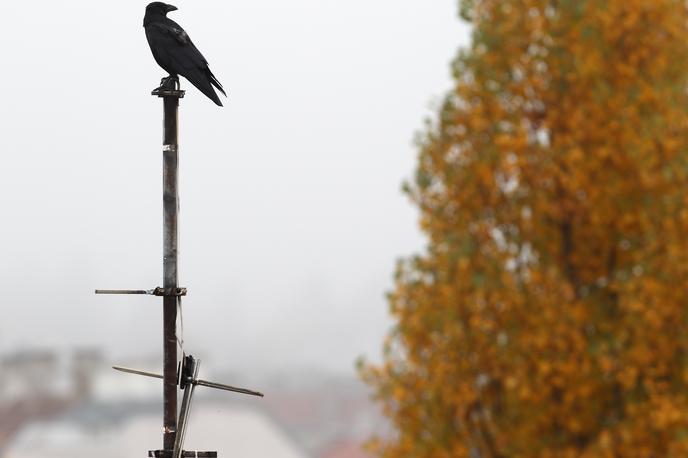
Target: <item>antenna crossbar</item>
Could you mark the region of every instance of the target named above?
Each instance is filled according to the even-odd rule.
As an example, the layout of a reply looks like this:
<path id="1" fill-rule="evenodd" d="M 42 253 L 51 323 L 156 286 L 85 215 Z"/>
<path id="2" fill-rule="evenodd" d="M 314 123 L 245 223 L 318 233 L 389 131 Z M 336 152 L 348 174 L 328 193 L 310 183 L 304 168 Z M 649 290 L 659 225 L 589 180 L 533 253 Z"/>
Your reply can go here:
<path id="1" fill-rule="evenodd" d="M 240 388 L 229 385 L 198 379 L 191 379 L 189 383 L 200 386 L 242 394 L 260 397 L 264 397 L 264 394 L 260 392 L 242 388 Z M 113 366 L 112 368 L 118 371 L 131 374 L 143 376 L 160 379 L 164 379 L 161 374 L 119 366 Z"/>

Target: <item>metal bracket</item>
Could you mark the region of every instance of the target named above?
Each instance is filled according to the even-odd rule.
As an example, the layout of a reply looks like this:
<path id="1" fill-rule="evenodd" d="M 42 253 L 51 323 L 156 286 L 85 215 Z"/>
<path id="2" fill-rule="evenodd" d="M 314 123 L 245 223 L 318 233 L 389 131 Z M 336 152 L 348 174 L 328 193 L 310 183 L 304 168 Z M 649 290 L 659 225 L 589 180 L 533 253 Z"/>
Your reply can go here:
<path id="1" fill-rule="evenodd" d="M 100 295 L 149 295 L 163 297 L 177 297 L 186 296 L 188 291 L 187 288 L 175 288 L 165 289 L 157 286 L 156 288 L 148 290 L 95 290 L 95 294 Z"/>
<path id="2" fill-rule="evenodd" d="M 166 97 L 170 97 L 183 98 L 185 94 L 185 90 L 167 90 L 158 88 L 152 91 L 151 94 L 162 98 Z"/>
<path id="3" fill-rule="evenodd" d="M 181 456 L 185 458 L 217 458 L 217 451 L 183 451 Z M 154 451 L 149 451 L 148 454 L 149 457 L 158 458 L 172 458 L 174 452 L 170 450 L 156 450 Z"/>

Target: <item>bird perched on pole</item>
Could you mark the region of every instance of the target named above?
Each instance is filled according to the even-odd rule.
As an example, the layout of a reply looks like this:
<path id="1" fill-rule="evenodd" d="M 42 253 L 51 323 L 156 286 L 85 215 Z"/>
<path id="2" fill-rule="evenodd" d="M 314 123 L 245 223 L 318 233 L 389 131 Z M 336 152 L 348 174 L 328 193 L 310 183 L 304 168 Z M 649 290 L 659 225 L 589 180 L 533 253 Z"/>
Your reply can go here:
<path id="1" fill-rule="evenodd" d="M 207 61 L 193 43 L 182 27 L 166 16 L 169 12 L 177 10 L 175 6 L 159 2 L 153 2 L 147 6 L 143 24 L 148 42 L 155 60 L 171 76 L 163 80 L 161 87 L 177 80 L 177 75 L 181 75 L 219 106 L 223 106 L 213 86 L 226 96 L 225 92 L 221 84 L 209 69 Z"/>

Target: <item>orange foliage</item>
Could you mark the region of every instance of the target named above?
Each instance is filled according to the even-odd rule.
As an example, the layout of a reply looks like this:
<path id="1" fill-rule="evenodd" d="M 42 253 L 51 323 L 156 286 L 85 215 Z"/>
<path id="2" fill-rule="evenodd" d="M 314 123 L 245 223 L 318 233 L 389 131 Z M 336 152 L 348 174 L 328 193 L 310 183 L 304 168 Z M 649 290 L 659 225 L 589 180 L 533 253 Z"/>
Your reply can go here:
<path id="1" fill-rule="evenodd" d="M 454 62 L 456 85 L 421 142 L 417 177 L 408 192 L 421 211 L 421 226 L 429 238 L 428 252 L 399 264 L 395 289 L 390 295 L 391 310 L 398 324 L 388 339 L 384 364 L 362 368 L 365 379 L 374 387 L 397 431 L 395 438 L 371 445 L 382 457 L 688 457 L 688 85 L 688 16 L 684 0 L 463 0 L 462 13 L 474 26 L 473 43 Z"/>

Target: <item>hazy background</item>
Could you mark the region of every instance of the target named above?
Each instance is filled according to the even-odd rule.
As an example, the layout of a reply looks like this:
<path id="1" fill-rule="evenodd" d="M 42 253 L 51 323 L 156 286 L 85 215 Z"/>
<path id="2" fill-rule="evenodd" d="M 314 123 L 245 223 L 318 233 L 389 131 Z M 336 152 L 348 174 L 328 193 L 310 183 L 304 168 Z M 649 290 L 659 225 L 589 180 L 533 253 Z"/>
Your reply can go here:
<path id="1" fill-rule="evenodd" d="M 180 1 L 171 17 L 184 26 L 230 94 L 220 110 L 186 82 L 187 96 L 181 103 L 181 284 L 191 291 L 183 303 L 186 349 L 223 367 L 266 372 L 311 368 L 349 374 L 358 355 L 378 358 L 383 337 L 390 325 L 384 293 L 391 287 L 395 259 L 422 249 L 415 210 L 400 192 L 401 181 L 414 170 L 413 134 L 450 84 L 449 63 L 459 46 L 468 42 L 468 29 L 456 19 L 457 0 L 278 0 Z M 150 54 L 141 23 L 146 1 L 102 2 L 84 1 L 4 2 L 0 17 L 3 54 L 1 82 L 0 253 L 0 353 L 19 348 L 92 346 L 102 348 L 123 364 L 131 356 L 161 351 L 161 300 L 148 297 L 95 297 L 94 288 L 152 288 L 161 284 L 161 101 L 148 94 L 164 74 Z"/>

